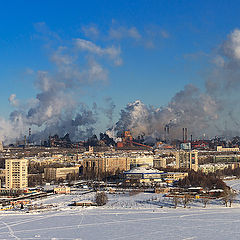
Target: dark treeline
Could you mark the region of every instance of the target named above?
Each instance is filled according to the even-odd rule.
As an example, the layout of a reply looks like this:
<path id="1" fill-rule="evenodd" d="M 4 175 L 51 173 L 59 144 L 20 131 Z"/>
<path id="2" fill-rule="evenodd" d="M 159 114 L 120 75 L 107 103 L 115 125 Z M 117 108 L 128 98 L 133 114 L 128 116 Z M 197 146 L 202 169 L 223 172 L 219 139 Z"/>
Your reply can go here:
<path id="1" fill-rule="evenodd" d="M 227 186 L 220 178 L 215 175 L 217 174 L 211 174 L 213 173 L 206 174 L 199 171 L 198 172 L 192 171 L 191 170 L 188 174 L 188 176 L 181 180 L 179 180 L 178 185 L 180 187 L 202 187 L 202 188 L 207 190 L 216 189 L 226 189 L 227 187 Z"/>
<path id="2" fill-rule="evenodd" d="M 229 176 L 233 176 L 240 177 L 240 167 L 239 167 L 232 169 L 233 168 L 229 166 L 229 167 L 222 170 L 218 170 L 216 171 L 216 175 L 220 177 Z"/>

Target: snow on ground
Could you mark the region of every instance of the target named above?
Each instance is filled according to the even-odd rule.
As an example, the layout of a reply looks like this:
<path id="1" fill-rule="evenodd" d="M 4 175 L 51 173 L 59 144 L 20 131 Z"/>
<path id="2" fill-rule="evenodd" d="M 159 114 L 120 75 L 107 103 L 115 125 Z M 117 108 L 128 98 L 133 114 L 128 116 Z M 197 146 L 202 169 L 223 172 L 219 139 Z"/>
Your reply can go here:
<path id="1" fill-rule="evenodd" d="M 176 209 L 172 208 L 172 203 L 160 194 L 146 193 L 141 193 L 131 196 L 128 194 L 108 194 L 109 200 L 108 205 L 101 207 L 71 207 L 67 205 L 73 201 L 88 200 L 94 200 L 94 193 L 90 193 L 82 196 L 72 195 L 59 195 L 40 200 L 33 202 L 36 204 L 52 204 L 58 206 L 55 210 L 33 211 L 28 213 L 19 211 L 0 212 L 0 239 L 59 239 L 106 240 L 129 239 L 134 240 L 149 239 L 153 240 L 166 239 L 179 239 L 183 240 L 198 239 L 239 239 L 240 229 L 240 205 L 236 203 L 232 208 L 225 208 L 220 201 L 213 201 L 204 209 L 200 200 L 190 204 L 191 208 L 184 208 L 181 206 Z M 235 180 L 226 182 L 234 188 L 240 189 L 240 180 Z"/>
<path id="2" fill-rule="evenodd" d="M 234 189 L 239 191 L 240 189 L 240 179 L 236 179 L 232 180 L 229 180 L 225 181 L 226 184 Z"/>

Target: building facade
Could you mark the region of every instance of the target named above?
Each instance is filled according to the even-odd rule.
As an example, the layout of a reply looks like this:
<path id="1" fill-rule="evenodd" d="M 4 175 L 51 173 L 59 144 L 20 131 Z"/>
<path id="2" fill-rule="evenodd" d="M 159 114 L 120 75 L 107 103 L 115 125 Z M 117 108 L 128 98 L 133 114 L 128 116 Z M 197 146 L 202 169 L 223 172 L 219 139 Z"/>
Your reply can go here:
<path id="1" fill-rule="evenodd" d="M 221 146 L 217 146 L 217 151 L 220 152 L 239 152 L 239 148 L 238 147 L 230 148 L 224 148 Z"/>
<path id="2" fill-rule="evenodd" d="M 148 167 L 137 167 L 125 172 L 124 171 L 125 180 L 126 182 L 130 181 L 128 182 L 134 181 L 142 183 L 157 182 L 161 182 L 165 175 L 165 173 L 156 169 Z"/>
<path id="3" fill-rule="evenodd" d="M 153 167 L 156 168 L 166 168 L 166 158 L 158 157 L 159 158 L 155 158 L 153 161 Z"/>
<path id="4" fill-rule="evenodd" d="M 196 171 L 198 170 L 198 151 L 194 150 L 190 151 L 180 150 L 176 152 L 176 168 L 183 168 L 192 169 Z"/>
<path id="5" fill-rule="evenodd" d="M 126 157 L 101 157 L 97 158 L 87 158 L 83 159 L 83 173 L 85 173 L 88 171 L 94 171 L 96 175 L 98 175 L 104 173 L 110 173 L 115 174 L 117 170 L 124 171 L 126 171 L 130 169 L 130 159 Z"/>
<path id="6" fill-rule="evenodd" d="M 5 176 L 6 188 L 9 189 L 22 189 L 27 187 L 28 185 L 28 160 L 26 159 L 6 159 L 5 164 L 5 169 L 6 178 Z"/>
<path id="7" fill-rule="evenodd" d="M 78 175 L 79 173 L 79 167 L 65 167 L 61 168 L 45 168 L 44 171 L 44 178 L 48 181 L 56 180 L 60 179 L 60 178 L 64 180 L 66 179 L 68 174 Z"/>
<path id="8" fill-rule="evenodd" d="M 153 155 L 145 155 L 143 156 L 133 156 L 129 157 L 130 159 L 130 165 L 131 169 L 133 167 L 140 167 L 142 165 L 147 165 L 151 167 L 153 167 L 153 162 L 154 160 Z"/>

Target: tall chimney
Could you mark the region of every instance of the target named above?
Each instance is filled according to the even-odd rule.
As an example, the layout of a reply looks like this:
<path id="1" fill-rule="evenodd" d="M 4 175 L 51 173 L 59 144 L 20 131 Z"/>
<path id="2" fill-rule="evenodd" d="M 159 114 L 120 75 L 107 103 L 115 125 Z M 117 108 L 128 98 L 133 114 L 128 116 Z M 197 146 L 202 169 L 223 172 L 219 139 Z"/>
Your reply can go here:
<path id="1" fill-rule="evenodd" d="M 191 143 L 193 140 L 193 136 L 191 134 Z"/>
<path id="2" fill-rule="evenodd" d="M 185 140 L 185 129 L 183 127 L 182 131 L 183 129 L 183 143 Z"/>
<path id="3" fill-rule="evenodd" d="M 166 131 L 167 133 L 166 125 L 164 128 L 164 138 L 166 142 L 167 135 Z"/>
<path id="4" fill-rule="evenodd" d="M 188 140 L 187 129 L 186 127 L 185 130 L 185 142 Z"/>

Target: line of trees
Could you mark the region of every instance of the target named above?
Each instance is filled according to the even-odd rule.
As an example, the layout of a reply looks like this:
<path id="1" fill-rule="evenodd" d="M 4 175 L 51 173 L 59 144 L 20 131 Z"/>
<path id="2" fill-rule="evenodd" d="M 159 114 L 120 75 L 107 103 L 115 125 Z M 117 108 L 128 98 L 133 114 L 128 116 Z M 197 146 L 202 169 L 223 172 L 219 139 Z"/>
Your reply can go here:
<path id="1" fill-rule="evenodd" d="M 180 187 L 201 187 L 204 189 L 210 190 L 213 189 L 226 189 L 227 187 L 226 183 L 224 182 L 218 177 L 214 174 L 208 173 L 210 174 L 206 174 L 199 171 L 198 172 L 192 171 L 191 170 L 188 174 L 188 176 L 181 180 L 179 180 L 178 185 Z"/>
<path id="2" fill-rule="evenodd" d="M 220 177 L 225 176 L 233 176 L 240 177 L 240 169 L 239 167 L 232 169 L 232 168 L 230 165 L 229 167 L 222 170 L 218 170 L 216 171 L 216 175 Z"/>

